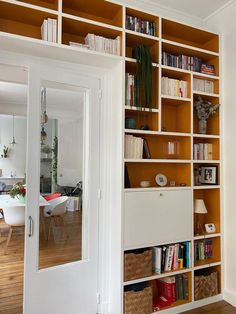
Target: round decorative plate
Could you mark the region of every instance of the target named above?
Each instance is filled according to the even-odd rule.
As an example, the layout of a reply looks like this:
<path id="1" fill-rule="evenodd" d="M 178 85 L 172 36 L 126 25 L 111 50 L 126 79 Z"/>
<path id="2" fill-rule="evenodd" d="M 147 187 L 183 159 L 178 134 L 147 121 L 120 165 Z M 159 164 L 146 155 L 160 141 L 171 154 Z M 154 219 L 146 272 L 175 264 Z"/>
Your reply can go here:
<path id="1" fill-rule="evenodd" d="M 161 174 L 157 174 L 155 178 L 155 180 L 158 186 L 159 186 L 163 187 L 167 185 L 167 177 L 165 175 Z"/>

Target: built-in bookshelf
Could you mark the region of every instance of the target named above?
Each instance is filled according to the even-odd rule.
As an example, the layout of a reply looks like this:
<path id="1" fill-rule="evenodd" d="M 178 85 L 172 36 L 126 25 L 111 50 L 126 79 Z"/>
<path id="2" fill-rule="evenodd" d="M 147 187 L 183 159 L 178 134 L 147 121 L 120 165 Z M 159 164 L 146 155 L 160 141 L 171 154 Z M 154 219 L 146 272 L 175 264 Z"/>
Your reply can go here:
<path id="1" fill-rule="evenodd" d="M 159 200 L 163 210 L 170 211 L 169 220 L 173 219 L 176 214 L 175 210 L 184 203 L 177 199 L 182 192 L 192 214 L 190 219 L 184 211 L 176 217 L 176 224 L 182 219 L 191 226 L 182 237 L 191 244 L 191 263 L 187 268 L 141 276 L 137 279 L 124 281 L 124 292 L 126 296 L 127 287 L 141 282 L 151 286 L 153 290 L 153 310 L 164 310 L 206 298 L 210 300 L 211 295 L 221 295 L 221 193 L 220 189 L 221 181 L 220 144 L 221 140 L 220 129 L 220 109 L 207 120 L 207 133 L 202 135 L 199 126 L 199 121 L 194 105 L 199 96 L 205 101 L 209 101 L 213 105 L 220 104 L 219 52 L 219 39 L 218 35 L 158 17 L 156 19 L 150 14 L 149 21 L 159 21 L 159 41 L 148 38 L 153 67 L 153 111 L 143 108 L 132 113 L 132 103 L 124 108 L 125 123 L 124 138 L 125 147 L 124 152 L 125 178 L 124 182 L 125 194 L 124 214 L 125 220 L 125 245 L 124 256 L 141 249 L 152 249 L 152 262 L 165 246 L 165 240 L 170 236 L 158 225 L 156 232 L 147 229 L 156 227 L 151 220 L 158 219 L 155 207 L 159 214 L 159 219 L 165 224 L 165 217 L 162 211 L 159 212 Z M 184 299 L 179 300 L 176 295 L 172 302 L 163 302 L 158 291 L 157 279 L 166 278 L 166 282 L 174 282 L 175 288 L 179 279 L 188 280 L 189 276 L 188 292 Z M 126 91 L 135 90 L 135 75 L 138 65 L 134 65 L 133 59 L 126 59 Z M 210 281 L 213 277 L 218 280 L 216 289 L 208 296 L 201 292 L 201 273 L 208 272 Z M 127 139 L 131 137 L 138 142 L 143 141 L 143 146 L 138 157 L 127 158 Z M 130 58 L 132 45 L 137 45 L 136 39 L 130 40 L 130 33 L 125 33 L 125 56 Z M 203 200 L 208 213 L 202 214 L 195 213 L 195 200 Z M 215 184 L 209 184 L 204 179 L 205 172 L 212 171 L 215 176 Z M 173 227 L 171 240 L 173 247 L 180 236 L 179 231 Z M 167 180 L 163 186 L 157 184 L 156 174 L 163 174 Z M 143 223 L 144 230 L 140 231 L 144 238 L 135 233 L 135 229 Z M 138 38 L 140 45 L 147 43 L 139 35 L 132 32 L 132 36 Z M 173 192 L 177 192 L 174 205 L 169 205 L 168 200 L 173 197 Z M 214 232 L 208 233 L 206 229 L 207 224 L 214 224 Z M 136 12 L 136 17 L 142 19 L 142 12 Z M 148 16 L 146 12 L 142 20 L 148 20 Z M 150 220 L 146 217 L 142 219 L 142 215 L 150 216 Z M 197 228 L 197 224 L 201 226 L 200 233 Z M 188 204 L 188 192 L 191 199 Z M 151 242 L 153 246 L 144 245 Z M 137 150 L 134 144 L 132 151 Z M 131 221 L 136 227 L 131 227 Z M 175 263 L 176 255 L 172 262 Z M 135 215 L 140 215 L 139 219 Z"/>
<path id="2" fill-rule="evenodd" d="M 145 283 L 151 289 L 152 307 L 150 314 L 154 311 L 155 303 L 161 296 L 158 292 L 157 279 L 173 277 L 169 280 L 188 282 L 184 298 L 174 299 L 166 306 L 162 304 L 162 310 L 178 307 L 179 312 L 189 304 L 194 308 L 196 283 L 201 275 L 198 271 L 204 270 L 217 273 L 217 294 L 220 299 L 222 271 L 221 239 L 222 235 L 221 215 L 221 122 L 220 109 L 207 120 L 207 134 L 200 134 L 199 121 L 193 104 L 199 96 L 206 101 L 210 101 L 213 105 L 221 102 L 219 35 L 187 25 L 127 6 L 100 0 L 82 1 L 70 0 L 56 1 L 33 0 L 15 1 L 0 0 L 0 32 L 6 36 L 45 44 L 45 49 L 50 46 L 63 48 L 67 51 L 91 53 L 86 45 L 85 38 L 89 34 L 111 40 L 120 39 L 119 52 L 116 56 L 96 50 L 92 52 L 94 57 L 102 55 L 108 63 L 110 58 L 116 58 L 124 64 L 123 78 L 125 83 L 123 110 L 124 114 L 123 126 L 124 142 L 127 135 L 132 136 L 136 144 L 132 144 L 133 149 L 141 152 L 125 156 L 125 146 L 123 160 L 124 174 L 124 202 L 123 206 L 124 230 L 123 256 L 125 261 L 126 255 L 141 250 L 149 250 L 149 259 L 153 260 L 153 249 L 159 247 L 172 246 L 179 243 L 190 243 L 189 266 L 159 273 L 154 272 L 131 280 L 124 280 L 121 284 L 121 289 L 125 292 L 133 284 Z M 151 58 L 152 96 L 152 109 L 134 101 L 135 79 L 138 68 L 132 49 L 138 45 L 143 45 L 148 48 Z M 42 40 L 42 23 L 49 18 L 57 21 L 57 43 L 50 43 Z M 214 185 L 201 182 L 202 171 L 208 171 L 207 167 L 212 171 L 216 171 Z M 197 199 L 203 200 L 207 210 L 205 214 L 194 213 L 194 203 Z M 163 174 L 168 181 L 162 186 L 157 183 L 157 174 Z M 215 231 L 207 234 L 205 224 L 214 224 Z M 197 223 L 202 226 L 202 231 L 196 230 Z M 211 298 L 205 296 L 205 302 L 212 302 Z M 145 145 L 145 150 L 137 146 L 137 145 Z M 78 44 L 70 47 L 71 42 Z"/>

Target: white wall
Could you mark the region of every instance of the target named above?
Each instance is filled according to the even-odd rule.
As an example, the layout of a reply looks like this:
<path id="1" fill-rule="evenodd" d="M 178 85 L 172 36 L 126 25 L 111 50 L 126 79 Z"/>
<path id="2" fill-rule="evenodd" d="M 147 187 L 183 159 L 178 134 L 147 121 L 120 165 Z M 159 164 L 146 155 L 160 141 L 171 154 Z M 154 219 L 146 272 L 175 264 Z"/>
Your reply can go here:
<path id="1" fill-rule="evenodd" d="M 224 190 L 224 233 L 225 237 L 224 242 L 225 266 L 225 288 L 224 293 L 226 300 L 236 306 L 236 231 L 236 213 L 235 196 L 236 186 L 235 182 L 236 174 L 236 166 L 235 162 L 236 158 L 236 145 L 235 141 L 236 127 L 236 104 L 235 95 L 236 85 L 235 81 L 236 65 L 236 38 L 235 34 L 236 28 L 235 18 L 236 14 L 236 4 L 234 0 L 231 5 L 226 8 L 218 14 L 211 18 L 208 22 L 210 26 L 215 28 L 215 30 L 222 33 L 222 53 L 223 57 L 222 62 L 223 86 L 223 104 L 222 108 L 223 112 L 223 132 L 224 136 L 223 145 Z"/>
<path id="2" fill-rule="evenodd" d="M 26 143 L 27 123 L 26 118 L 21 116 L 15 116 L 15 137 L 17 144 L 13 146 L 10 143 L 12 142 L 13 128 L 12 129 L 13 118 L 12 116 L 8 116 L 0 116 L 0 155 L 2 154 L 3 146 L 6 145 L 9 149 L 9 158 L 0 158 L 0 169 L 2 169 L 2 177 L 9 177 L 11 174 L 11 172 L 18 177 L 24 177 L 26 169 Z"/>

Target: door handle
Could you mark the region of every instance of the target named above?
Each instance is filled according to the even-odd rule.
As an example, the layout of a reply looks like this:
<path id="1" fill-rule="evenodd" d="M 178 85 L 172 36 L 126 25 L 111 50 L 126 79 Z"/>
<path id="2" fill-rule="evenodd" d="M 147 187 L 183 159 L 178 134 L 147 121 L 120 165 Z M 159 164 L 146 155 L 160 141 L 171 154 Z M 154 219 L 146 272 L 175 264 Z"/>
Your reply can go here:
<path id="1" fill-rule="evenodd" d="M 29 218 L 29 231 L 28 236 L 31 237 L 33 236 L 33 219 L 30 215 Z"/>

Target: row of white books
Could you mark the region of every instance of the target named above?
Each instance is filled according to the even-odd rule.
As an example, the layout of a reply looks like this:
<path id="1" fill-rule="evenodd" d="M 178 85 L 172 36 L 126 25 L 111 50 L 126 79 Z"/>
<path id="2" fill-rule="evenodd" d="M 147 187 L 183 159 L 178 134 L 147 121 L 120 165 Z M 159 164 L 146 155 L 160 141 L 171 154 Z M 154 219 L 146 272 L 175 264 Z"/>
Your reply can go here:
<path id="1" fill-rule="evenodd" d="M 125 135 L 125 158 L 128 159 L 142 159 L 143 157 L 143 142 L 144 142 L 142 138 L 136 137 L 132 135 Z"/>
<path id="2" fill-rule="evenodd" d="M 57 21 L 58 20 L 49 18 L 44 20 L 42 25 L 41 28 L 41 36 L 42 40 L 48 41 L 51 42 L 57 43 Z"/>
<path id="3" fill-rule="evenodd" d="M 212 160 L 212 144 L 210 143 L 197 143 L 199 144 L 194 144 L 194 160 Z"/>
<path id="4" fill-rule="evenodd" d="M 180 80 L 173 79 L 166 77 L 162 77 L 162 85 L 161 83 L 162 89 L 162 94 L 164 95 L 180 97 L 187 98 L 187 94 L 188 82 Z"/>
<path id="5" fill-rule="evenodd" d="M 100 36 L 88 33 L 85 39 L 85 44 L 88 45 L 89 49 L 92 50 L 99 52 L 112 54 L 115 55 L 120 55 L 121 44 L 120 41 L 120 36 L 119 36 L 115 39 L 111 39 Z"/>
<path id="6" fill-rule="evenodd" d="M 205 80 L 199 79 L 194 78 L 193 81 L 193 90 L 195 91 L 199 91 L 207 93 L 212 93 L 213 95 L 214 91 L 214 82 L 209 80 Z"/>

